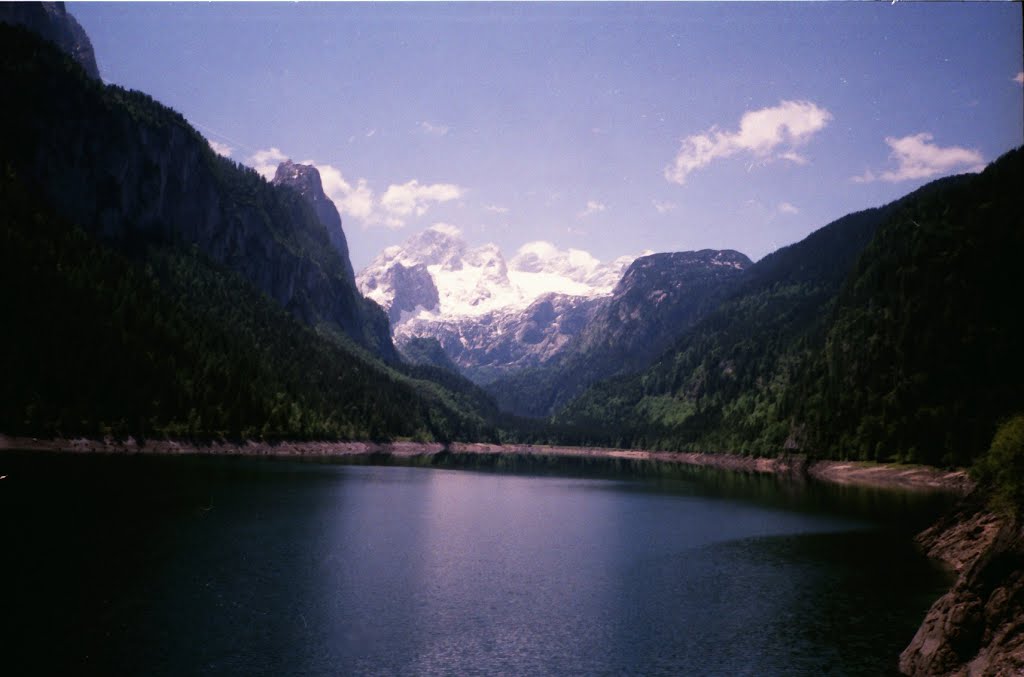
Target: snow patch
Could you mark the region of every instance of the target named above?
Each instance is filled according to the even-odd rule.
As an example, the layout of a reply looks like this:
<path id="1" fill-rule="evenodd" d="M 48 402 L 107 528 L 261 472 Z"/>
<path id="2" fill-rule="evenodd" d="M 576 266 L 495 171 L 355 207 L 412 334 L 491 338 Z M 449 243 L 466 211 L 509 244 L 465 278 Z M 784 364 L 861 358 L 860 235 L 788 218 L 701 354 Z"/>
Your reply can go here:
<path id="1" fill-rule="evenodd" d="M 412 320 L 441 321 L 462 317 L 480 317 L 489 313 L 523 310 L 541 296 L 552 293 L 590 298 L 610 294 L 635 256 L 622 256 L 609 263 L 603 263 L 587 251 L 572 248 L 564 250 L 547 241 L 531 241 L 520 247 L 508 263 L 497 245 L 491 243 L 470 249 L 461 237 L 461 230 L 449 224 L 439 223 L 397 245 L 386 248 L 356 279 L 363 294 L 386 308 L 390 307 L 397 295 L 408 294 L 415 290 L 393 289 L 377 283 L 396 262 L 408 267 L 424 264 L 438 291 L 439 301 L 437 310 L 420 309 L 403 313 L 395 328 Z"/>

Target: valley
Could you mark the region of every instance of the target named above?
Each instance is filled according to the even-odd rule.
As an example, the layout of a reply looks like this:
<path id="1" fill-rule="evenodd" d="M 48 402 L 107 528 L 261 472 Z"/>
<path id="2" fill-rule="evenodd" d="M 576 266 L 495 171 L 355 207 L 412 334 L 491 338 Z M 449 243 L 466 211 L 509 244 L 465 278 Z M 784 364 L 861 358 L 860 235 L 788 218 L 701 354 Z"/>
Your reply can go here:
<path id="1" fill-rule="evenodd" d="M 694 551 L 714 578 L 716 557 L 738 570 L 737 586 L 765 574 L 785 593 L 763 609 L 765 623 L 783 636 L 791 605 L 826 622 L 821 599 L 792 586 L 802 553 L 813 552 L 814 577 L 840 570 L 853 591 L 859 566 L 886 583 L 886 547 L 902 553 L 895 577 L 921 578 L 896 618 L 855 636 L 894 647 L 909 617 L 932 608 L 898 663 L 906 674 L 1010 673 L 1024 667 L 1024 418 L 1024 278 L 1023 139 L 1013 130 L 985 150 L 935 145 L 931 131 L 883 138 L 897 167 L 851 174 L 842 153 L 820 154 L 814 183 L 791 177 L 811 171 L 808 144 L 838 117 L 838 104 L 791 99 L 742 114 L 737 132 L 713 123 L 685 138 L 658 179 L 682 197 L 620 198 L 635 182 L 594 161 L 556 191 L 525 183 L 503 196 L 477 167 L 478 188 L 438 179 L 344 178 L 337 166 L 244 146 L 145 93 L 108 80 L 83 26 L 58 3 L 0 5 L 0 80 L 17 98 L 0 128 L 0 265 L 9 279 L 0 300 L 0 502 L 16 514 L 53 472 L 68 498 L 20 534 L 27 540 L 64 529 L 63 513 L 91 500 L 67 469 L 80 462 L 160 489 L 163 471 L 199 494 L 209 485 L 233 512 L 210 533 L 231 533 L 234 522 L 260 533 L 276 519 L 253 477 L 304 509 L 283 513 L 308 556 L 329 551 L 378 590 L 394 584 L 369 576 L 344 548 L 388 549 L 353 521 L 340 550 L 319 541 L 340 520 L 370 509 L 382 535 L 406 519 L 377 503 L 383 494 L 446 525 L 448 496 L 488 506 L 508 489 L 508 509 L 484 510 L 494 528 L 468 521 L 446 541 L 402 544 L 416 562 L 489 544 L 488 566 L 500 582 L 520 581 L 505 543 L 515 515 L 596 539 L 571 556 L 594 572 L 599 598 L 574 587 L 574 598 L 609 616 L 602 634 L 633 613 L 644 623 L 674 618 L 694 590 L 727 590 L 728 584 L 688 581 L 663 609 L 656 588 L 637 588 L 647 602 L 641 611 L 624 609 L 617 583 L 635 545 L 664 588 Z M 323 148 L 395 144 L 374 167 L 417 166 L 420 178 L 463 169 L 440 154 L 442 144 L 470 143 L 465 162 L 502 158 L 522 176 L 568 170 L 545 155 L 556 143 L 520 143 L 523 156 L 482 152 L 506 133 L 416 119 L 400 133 L 385 128 L 393 92 L 360 84 L 381 122 L 318 138 Z M 840 654 L 850 667 L 864 654 L 793 620 L 810 648 L 803 658 L 761 646 L 729 656 L 730 669 L 770 655 L 776 668 L 823 666 Z M 910 536 L 889 529 L 934 496 L 963 500 L 918 541 L 949 568 L 942 575 L 904 551 Z M 163 530 L 152 546 L 166 555 L 182 516 L 214 507 L 166 496 L 155 502 L 116 481 L 107 491 L 137 501 Z M 441 666 L 537 669 L 526 647 L 513 658 L 485 643 Z M 606 665 L 696 668 L 694 647 L 683 642 L 678 657 L 619 648 Z M 723 551 L 687 518 L 691 508 L 736 529 Z M 322 561 L 297 581 L 332 579 L 325 591 L 363 589 Z M 466 599 L 455 616 L 505 637 L 500 615 L 474 621 L 479 600 Z M 198 553 L 237 565 L 187 517 Z M 140 542 L 138 524 L 110 519 L 97 493 L 95 525 L 114 521 L 127 542 Z M 350 640 L 333 664 L 373 673 Z M 431 671 L 415 645 L 401 645 L 401 669 Z M 582 158 L 612 130 L 594 123 L 576 145 Z M 558 560 L 546 530 L 521 545 Z M 666 550 L 622 536 L 646 529 L 674 545 Z M 326 8 L 323 13 L 429 11 L 434 8 Z M 848 568 L 861 527 L 874 550 Z M 631 144 L 616 136 L 606 150 L 625 166 Z M 329 604 L 319 630 L 353 620 Z M 593 545 L 609 537 L 625 544 L 589 561 Z M 747 172 L 724 180 L 715 171 L 743 158 Z M 724 621 L 715 640 L 730 644 L 742 625 Z M 429 596 L 431 619 L 449 613 L 448 598 Z M 8 576 L 35 569 L 21 548 Z M 261 75 L 295 83 L 296 72 L 284 66 Z M 792 194 L 830 207 L 803 214 Z M 528 599 L 538 588 L 510 586 L 506 599 Z M 608 255 L 599 232 L 633 253 Z M 564 485 L 528 484 L 533 475 L 566 478 Z M 305 514 L 317 514 L 323 531 L 303 532 Z M 573 186 L 619 196 L 624 209 Z M 115 671 L 130 649 L 103 657 Z M 382 642 L 369 641 L 376 661 L 387 661 Z M 936 580 L 953 587 L 933 605 Z M 596 669 L 582 653 L 565 665 Z M 803 231 L 779 224 L 801 214 Z M 333 663 L 305 655 L 326 675 Z M 610 482 L 595 492 L 586 473 Z M 292 118 L 322 114 L 312 103 Z M 854 202 L 846 215 L 818 218 Z M 412 581 L 403 565 L 387 574 Z M 359 471 L 357 465 L 409 467 Z M 343 486 L 361 498 L 349 507 Z M 63 554 L 64 540 L 45 547 Z"/>

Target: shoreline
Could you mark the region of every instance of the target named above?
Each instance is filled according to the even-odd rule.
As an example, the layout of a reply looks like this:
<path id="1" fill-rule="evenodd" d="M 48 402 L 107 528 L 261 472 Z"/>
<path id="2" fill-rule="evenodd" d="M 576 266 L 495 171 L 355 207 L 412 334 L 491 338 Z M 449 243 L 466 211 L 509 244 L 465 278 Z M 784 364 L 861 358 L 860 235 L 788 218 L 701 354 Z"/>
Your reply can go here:
<path id="1" fill-rule="evenodd" d="M 0 452 L 15 451 L 86 454 L 198 455 L 285 458 L 387 459 L 399 462 L 428 461 L 446 456 L 615 460 L 642 463 L 663 463 L 712 468 L 745 473 L 806 476 L 827 483 L 897 490 L 928 491 L 966 495 L 975 485 L 964 469 L 950 471 L 932 467 L 825 460 L 810 461 L 800 456 L 759 458 L 730 454 L 686 452 L 660 452 L 633 450 L 517 444 L 386 442 L 317 442 L 285 441 L 272 443 L 255 441 L 235 442 L 212 441 L 207 443 L 176 440 L 147 440 L 140 444 L 131 437 L 124 440 L 76 438 L 46 439 L 0 435 Z"/>

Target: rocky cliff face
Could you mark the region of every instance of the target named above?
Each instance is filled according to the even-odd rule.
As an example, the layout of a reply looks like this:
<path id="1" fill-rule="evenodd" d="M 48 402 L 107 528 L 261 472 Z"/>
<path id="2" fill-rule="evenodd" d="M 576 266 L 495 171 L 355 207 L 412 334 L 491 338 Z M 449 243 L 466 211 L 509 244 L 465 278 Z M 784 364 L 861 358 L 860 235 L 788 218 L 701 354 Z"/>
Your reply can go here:
<path id="1" fill-rule="evenodd" d="M 289 160 L 279 165 L 272 183 L 275 185 L 286 186 L 295 190 L 313 207 L 315 213 L 326 230 L 331 243 L 343 263 L 345 277 L 354 284 L 354 273 L 340 215 L 333 201 L 328 198 L 324 192 L 319 172 L 314 166 L 293 163 Z"/>
<path id="2" fill-rule="evenodd" d="M 67 12 L 63 2 L 45 2 L 41 3 L 23 2 L 2 2 L 0 6 L 0 22 L 22 26 L 54 44 L 77 61 L 90 77 L 98 80 L 100 75 L 92 45 L 86 32 L 72 15 Z"/>
<path id="3" fill-rule="evenodd" d="M 3 74 L 8 85 L 29 99 L 13 110 L 2 140 L 3 157 L 14 158 L 18 172 L 38 183 L 60 214 L 112 244 L 128 249 L 154 243 L 194 246 L 217 263 L 245 277 L 307 325 L 336 327 L 360 344 L 386 359 L 397 359 L 384 313 L 358 293 L 353 282 L 350 263 L 342 258 L 312 206 L 301 193 L 268 184 L 253 171 L 213 154 L 205 140 L 179 115 L 142 94 L 83 80 L 75 72 L 57 71 L 38 58 L 29 66 Z"/>
<path id="4" fill-rule="evenodd" d="M 439 302 L 439 293 L 425 264 L 417 263 L 406 266 L 398 261 L 376 274 L 364 276 L 362 290 L 369 295 L 390 295 L 391 299 L 387 304 L 387 313 L 392 326 L 397 326 L 403 322 L 404 316 L 416 313 L 418 309 L 437 310 Z"/>
<path id="5" fill-rule="evenodd" d="M 904 674 L 918 676 L 1024 675 L 1024 527 L 1012 520 L 995 516 L 977 505 L 965 505 L 962 509 L 948 516 L 920 535 L 917 540 L 929 555 L 943 561 L 958 574 L 951 590 L 934 603 L 914 638 L 901 655 L 899 667 Z"/>
<path id="6" fill-rule="evenodd" d="M 563 343 L 542 370 L 531 370 L 513 373 L 487 387 L 503 409 L 525 416 L 547 416 L 579 394 L 586 386 L 608 377 L 644 368 L 684 332 L 713 309 L 731 283 L 739 279 L 751 262 L 744 254 L 730 250 L 703 250 L 694 252 L 663 253 L 640 257 L 630 265 L 610 296 L 598 300 L 572 339 Z"/>
<path id="7" fill-rule="evenodd" d="M 608 302 L 584 331 L 575 350 L 586 354 L 602 347 L 618 354 L 624 368 L 645 365 L 665 349 L 679 335 L 707 313 L 718 299 L 716 292 L 724 289 L 724 284 L 737 278 L 752 262 L 744 254 L 731 250 L 702 250 L 696 251 L 655 254 L 639 258 L 630 265 Z"/>
<path id="8" fill-rule="evenodd" d="M 395 332 L 396 341 L 401 345 L 419 336 L 430 336 L 438 341 L 452 361 L 472 380 L 478 383 L 489 383 L 504 375 L 528 368 L 544 366 L 555 356 L 590 322 L 598 308 L 607 300 L 602 297 L 592 298 L 545 294 L 523 310 L 505 309 L 470 317 L 455 317 L 449 320 L 413 318 L 397 326 Z"/>

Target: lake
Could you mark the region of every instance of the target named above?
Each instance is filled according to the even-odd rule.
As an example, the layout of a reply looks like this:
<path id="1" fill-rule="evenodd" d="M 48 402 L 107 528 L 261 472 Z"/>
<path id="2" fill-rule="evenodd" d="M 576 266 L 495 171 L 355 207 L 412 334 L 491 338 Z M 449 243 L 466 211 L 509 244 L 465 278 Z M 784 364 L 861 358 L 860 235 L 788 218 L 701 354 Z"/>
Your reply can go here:
<path id="1" fill-rule="evenodd" d="M 600 468 L 510 472 L 359 465 L 246 458 L 103 456 L 0 454 L 0 516 L 5 674 L 230 675 L 443 675 L 626 674 L 659 675 L 890 674 L 928 607 L 948 586 L 950 577 L 914 550 L 910 537 L 947 503 L 943 497 L 851 488 L 686 468 L 663 474 L 617 476 Z"/>

